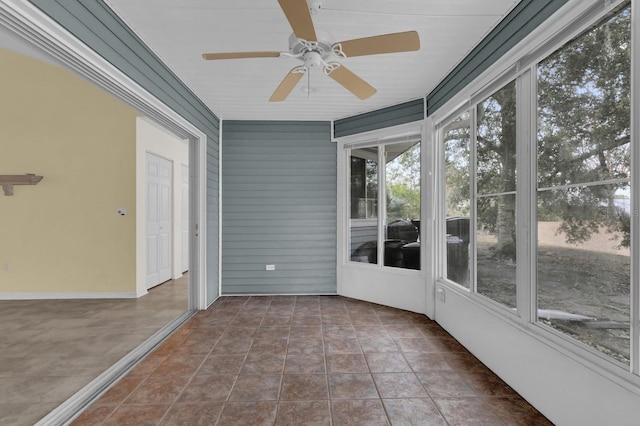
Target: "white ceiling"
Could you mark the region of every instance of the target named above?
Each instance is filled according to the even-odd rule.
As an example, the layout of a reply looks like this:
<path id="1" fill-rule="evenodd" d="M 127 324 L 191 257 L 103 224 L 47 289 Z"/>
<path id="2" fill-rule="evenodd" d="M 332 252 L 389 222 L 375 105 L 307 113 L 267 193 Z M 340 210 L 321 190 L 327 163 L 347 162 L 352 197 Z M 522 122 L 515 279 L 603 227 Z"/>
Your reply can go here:
<path id="1" fill-rule="evenodd" d="M 313 18 L 316 29 L 330 33 L 334 42 L 382 34 L 414 30 L 419 33 L 421 44 L 420 51 L 348 58 L 339 61 L 378 90 L 377 94 L 363 102 L 315 68 L 310 74 L 312 93 L 308 97 L 306 75 L 284 102 L 270 103 L 269 98 L 289 70 L 301 63 L 291 58 L 274 58 L 204 61 L 200 55 L 205 52 L 259 51 L 287 51 L 291 27 L 276 0 L 104 0 L 200 99 L 221 118 L 227 120 L 331 120 L 381 108 L 425 96 L 518 2 L 509 0 L 322 0 L 322 9 Z"/>

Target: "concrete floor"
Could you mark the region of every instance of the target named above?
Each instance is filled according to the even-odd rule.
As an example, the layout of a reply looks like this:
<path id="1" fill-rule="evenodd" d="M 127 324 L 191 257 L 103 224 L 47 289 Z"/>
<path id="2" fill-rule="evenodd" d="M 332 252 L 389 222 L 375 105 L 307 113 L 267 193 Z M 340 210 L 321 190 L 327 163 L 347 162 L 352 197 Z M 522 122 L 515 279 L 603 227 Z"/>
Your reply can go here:
<path id="1" fill-rule="evenodd" d="M 188 279 L 186 273 L 182 278 L 165 283 L 150 290 L 148 294 L 138 299 L 36 300 L 0 301 L 0 322 L 2 329 L 0 336 L 0 425 L 32 425 L 43 417 L 187 309 L 188 301 Z"/>

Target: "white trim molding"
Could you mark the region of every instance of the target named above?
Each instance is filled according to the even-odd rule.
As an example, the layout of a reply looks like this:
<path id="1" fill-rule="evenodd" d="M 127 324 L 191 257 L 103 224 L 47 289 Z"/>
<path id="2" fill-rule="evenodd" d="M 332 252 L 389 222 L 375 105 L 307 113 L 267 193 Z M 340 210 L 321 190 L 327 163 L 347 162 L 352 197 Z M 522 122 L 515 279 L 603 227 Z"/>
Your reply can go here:
<path id="1" fill-rule="evenodd" d="M 55 300 L 78 299 L 122 299 L 139 298 L 138 294 L 135 292 L 66 292 L 44 293 L 0 293 L 0 300 Z"/>

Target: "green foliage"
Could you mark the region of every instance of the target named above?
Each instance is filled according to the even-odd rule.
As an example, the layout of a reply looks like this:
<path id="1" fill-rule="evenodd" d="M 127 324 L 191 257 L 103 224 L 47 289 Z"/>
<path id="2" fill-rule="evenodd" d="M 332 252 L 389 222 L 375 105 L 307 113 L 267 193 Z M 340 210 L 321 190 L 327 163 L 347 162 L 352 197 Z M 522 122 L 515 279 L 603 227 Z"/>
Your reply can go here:
<path id="1" fill-rule="evenodd" d="M 387 214 L 389 222 L 400 219 L 420 219 L 420 189 L 410 186 L 405 183 L 392 183 L 387 186 Z"/>
<path id="2" fill-rule="evenodd" d="M 389 222 L 399 219 L 420 219 L 420 143 L 416 143 L 410 147 L 396 158 L 387 164 L 386 168 L 387 180 L 386 192 L 387 202 L 387 214 Z"/>
<path id="3" fill-rule="evenodd" d="M 626 7 L 552 54 L 538 65 L 538 147 L 537 152 L 538 220 L 561 221 L 560 231 L 569 243 L 579 244 L 589 239 L 592 233 L 604 230 L 622 236 L 621 246 L 629 246 L 629 212 L 616 206 L 615 199 L 628 194 L 631 156 L 630 133 L 631 101 L 630 90 L 631 27 L 630 7 Z M 496 256 L 514 255 L 515 239 L 516 142 L 516 82 L 511 82 L 477 105 L 476 175 L 478 228 L 497 235 Z M 469 116 L 465 113 L 448 125 L 444 132 L 446 197 L 447 216 L 468 216 L 470 212 L 470 139 Z"/>
<path id="4" fill-rule="evenodd" d="M 577 244 L 587 240 L 603 226 L 611 232 L 623 232 L 623 246 L 628 239 L 628 230 L 624 223 L 624 214 L 619 214 L 614 204 L 615 196 L 628 190 L 628 179 L 630 175 L 630 78 L 631 33 L 630 28 L 630 9 L 628 6 L 597 27 L 581 35 L 541 63 L 538 69 L 538 188 L 550 188 L 573 185 L 567 189 L 541 192 L 539 196 L 539 218 L 558 219 L 562 221 L 560 231 L 564 233 L 568 242 Z M 620 183 L 590 186 L 579 186 L 583 183 L 595 183 L 620 179 Z"/>

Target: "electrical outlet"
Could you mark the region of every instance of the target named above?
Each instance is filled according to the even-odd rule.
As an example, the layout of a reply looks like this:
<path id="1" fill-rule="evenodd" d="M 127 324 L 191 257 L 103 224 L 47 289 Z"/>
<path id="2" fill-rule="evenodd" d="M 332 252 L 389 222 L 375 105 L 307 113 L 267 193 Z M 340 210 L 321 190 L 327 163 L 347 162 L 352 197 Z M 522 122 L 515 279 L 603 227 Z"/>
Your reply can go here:
<path id="1" fill-rule="evenodd" d="M 7 262 L 5 262 L 4 265 L 4 269 L 5 271 L 9 271 L 10 269 L 10 264 Z"/>
<path id="2" fill-rule="evenodd" d="M 274 271 L 275 269 L 275 265 L 271 264 L 267 264 L 266 266 L 266 270 L 269 271 Z"/>

